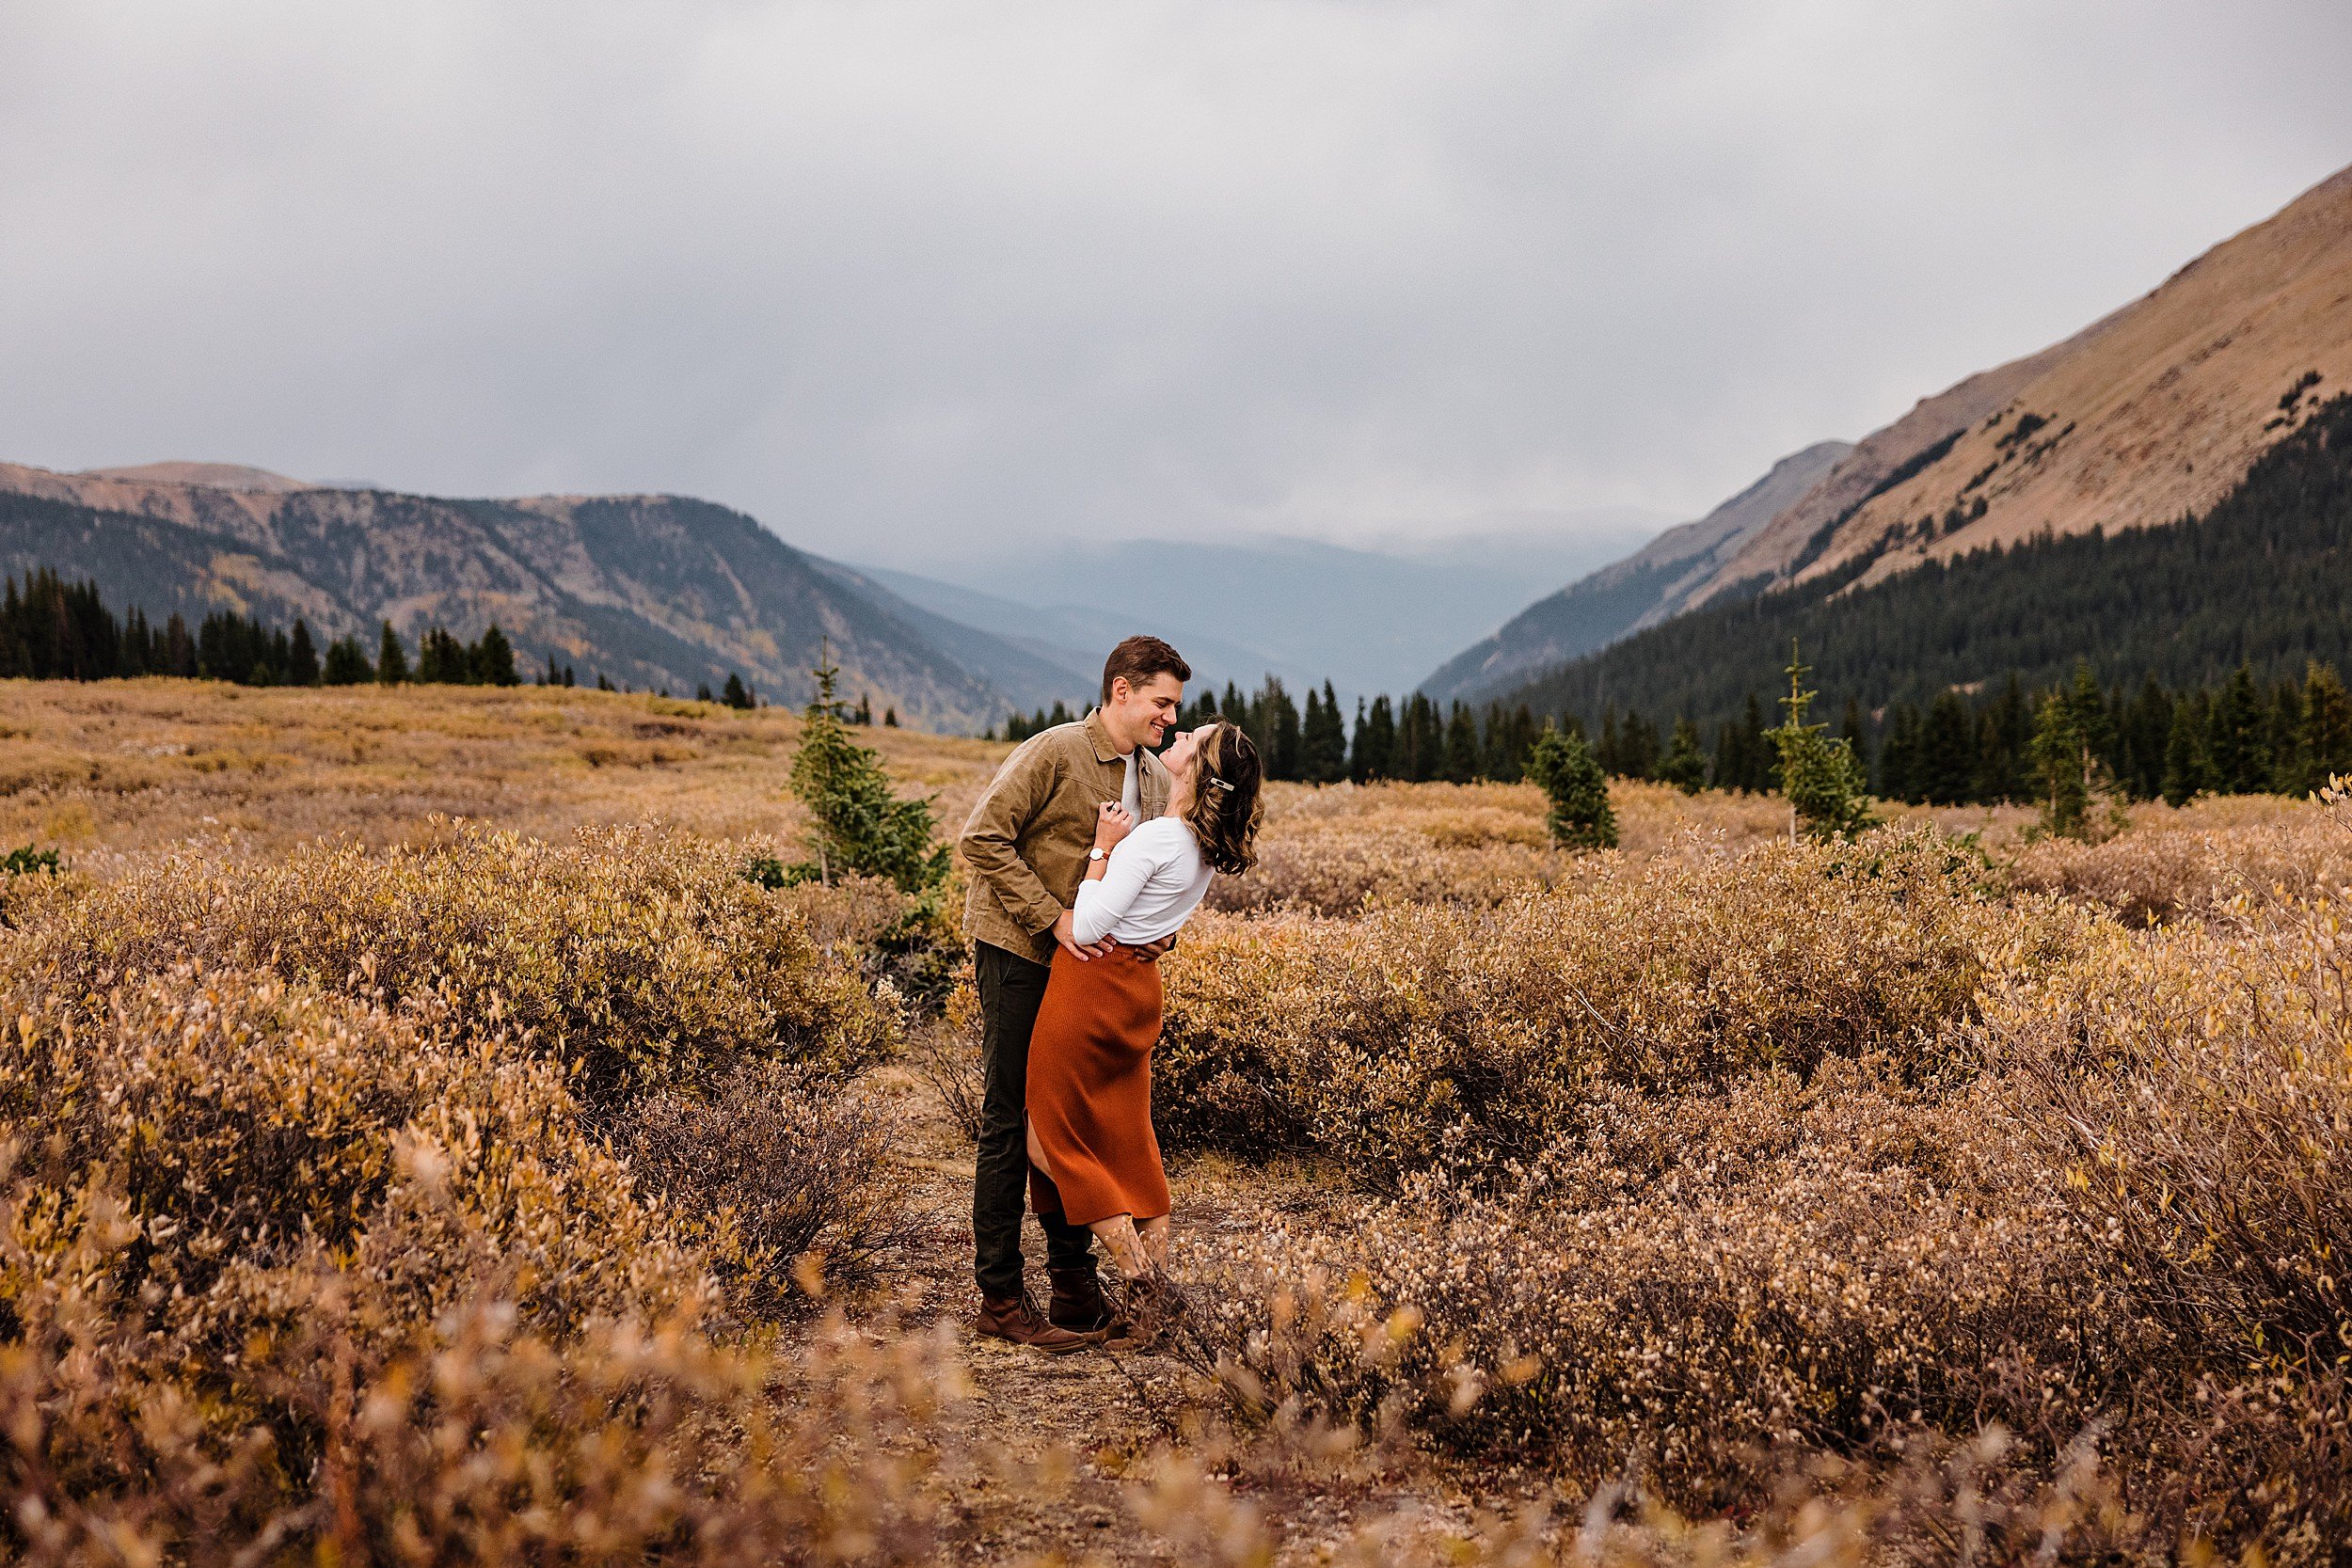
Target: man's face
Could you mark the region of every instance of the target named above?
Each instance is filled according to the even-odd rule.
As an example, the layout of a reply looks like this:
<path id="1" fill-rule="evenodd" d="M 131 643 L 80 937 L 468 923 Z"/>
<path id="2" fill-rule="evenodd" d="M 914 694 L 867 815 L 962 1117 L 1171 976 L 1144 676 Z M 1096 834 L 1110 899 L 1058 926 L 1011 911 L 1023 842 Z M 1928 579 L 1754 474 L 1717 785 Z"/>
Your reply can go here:
<path id="1" fill-rule="evenodd" d="M 1104 709 L 1105 723 L 1116 738 L 1128 745 L 1156 748 L 1168 728 L 1180 715 L 1183 700 L 1183 684 L 1165 671 L 1150 677 L 1138 687 L 1122 677 L 1113 680 L 1111 700 Z"/>

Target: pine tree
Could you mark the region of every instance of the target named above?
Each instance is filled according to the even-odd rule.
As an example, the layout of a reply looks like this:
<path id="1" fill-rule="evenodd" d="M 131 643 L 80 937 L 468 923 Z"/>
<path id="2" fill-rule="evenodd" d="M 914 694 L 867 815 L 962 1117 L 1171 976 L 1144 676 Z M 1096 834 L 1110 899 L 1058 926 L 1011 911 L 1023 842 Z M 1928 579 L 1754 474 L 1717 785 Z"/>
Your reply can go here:
<path id="1" fill-rule="evenodd" d="M 401 643 L 389 622 L 385 620 L 381 625 L 378 654 L 375 665 L 375 677 L 380 684 L 389 685 L 403 683 L 409 679 L 408 664 Z"/>
<path id="2" fill-rule="evenodd" d="M 1694 795 L 1706 786 L 1708 772 L 1708 761 L 1696 724 L 1686 716 L 1676 721 L 1667 751 L 1657 770 L 1659 781 L 1672 784 L 1686 795 Z"/>
<path id="3" fill-rule="evenodd" d="M 2006 680 L 2001 695 L 1983 715 L 1979 730 L 1978 776 L 1974 787 L 1974 800 L 1982 802 L 2024 801 L 2031 797 L 2032 786 L 2027 777 L 2032 715 L 2021 680 L 2012 673 Z"/>
<path id="4" fill-rule="evenodd" d="M 2268 775 L 2263 787 L 2268 792 L 2290 795 L 2305 793 L 2299 786 L 2306 771 L 2300 753 L 2304 720 L 2302 682 L 2281 682 L 2274 692 L 2267 718 Z"/>
<path id="5" fill-rule="evenodd" d="M 1783 723 L 1768 733 L 1777 754 L 1783 793 L 1790 807 L 1790 834 L 1792 841 L 1801 833 L 1815 837 L 1851 834 L 1870 825 L 1867 779 L 1847 742 L 1829 736 L 1827 723 L 1806 723 L 1806 711 L 1818 693 L 1804 689 L 1803 681 L 1809 673 L 1792 641 L 1788 696 L 1780 701 L 1787 713 Z"/>
<path id="6" fill-rule="evenodd" d="M 1385 694 L 1375 697 L 1367 711 L 1359 698 L 1359 708 L 1350 760 L 1350 775 L 1358 784 L 1391 778 L 1393 772 L 1397 736 L 1391 699 Z"/>
<path id="7" fill-rule="evenodd" d="M 752 693 L 738 672 L 730 671 L 723 689 L 722 701 L 730 707 L 740 710 L 752 708 L 753 705 Z"/>
<path id="8" fill-rule="evenodd" d="M 1406 701 L 1399 728 L 1393 777 L 1407 782 L 1425 782 L 1435 777 L 1442 762 L 1442 727 L 1434 704 L 1423 694 L 1416 691 Z"/>
<path id="9" fill-rule="evenodd" d="M 1896 704 L 1887 723 L 1887 733 L 1879 752 L 1877 793 L 1881 798 L 1916 803 L 1926 799 L 1918 782 L 1921 773 L 1922 728 L 1919 713 L 1911 704 Z"/>
<path id="10" fill-rule="evenodd" d="M 2158 790 L 2166 803 L 2177 809 L 2186 805 L 2206 787 L 2206 763 L 2202 749 L 2205 726 L 2196 705 L 2187 701 L 2175 704 L 2166 748 L 2164 768 Z"/>
<path id="11" fill-rule="evenodd" d="M 1251 731 L 1251 721 L 1248 704 L 1233 682 L 1228 680 L 1218 705 L 1218 717 L 1248 733 Z M 1253 745 L 1257 739 L 1252 733 Z"/>
<path id="12" fill-rule="evenodd" d="M 1947 689 L 1938 694 L 1929 709 L 1920 736 L 1920 748 L 1915 767 L 1915 780 L 1920 794 L 1932 804 L 1947 805 L 1962 803 L 1970 798 L 1976 768 L 1975 745 L 1977 726 L 1964 700 L 1955 691 Z"/>
<path id="13" fill-rule="evenodd" d="M 1619 839 L 1606 775 L 1581 734 L 1547 726 L 1531 752 L 1528 776 L 1543 789 L 1550 802 L 1546 823 L 1554 844 L 1576 849 L 1615 848 Z"/>
<path id="14" fill-rule="evenodd" d="M 290 640 L 286 672 L 288 684 L 300 687 L 310 687 L 320 684 L 321 676 L 320 661 L 306 622 L 297 616 Z"/>
<path id="15" fill-rule="evenodd" d="M 1440 776 L 1448 783 L 1464 784 L 1475 782 L 1480 772 L 1481 752 L 1476 721 L 1466 705 L 1457 700 L 1452 705 L 1446 728 Z"/>
<path id="16" fill-rule="evenodd" d="M 1848 697 L 1841 716 L 1838 737 L 1846 741 L 1866 776 L 1871 773 L 1873 761 L 1867 720 L 1858 698 Z"/>
<path id="17" fill-rule="evenodd" d="M 356 636 L 347 636 L 330 643 L 322 671 L 323 683 L 329 686 L 347 686 L 364 683 L 373 679 L 374 673 L 368 660 L 363 645 Z"/>
<path id="18" fill-rule="evenodd" d="M 1526 763 L 1538 733 L 1532 712 L 1524 703 L 1507 711 L 1499 704 L 1489 705 L 1486 718 L 1482 775 L 1498 783 L 1518 783 L 1525 777 Z"/>
<path id="19" fill-rule="evenodd" d="M 1627 770 L 1623 761 L 1623 747 L 1618 715 L 1613 704 L 1604 704 L 1598 739 L 1593 749 L 1595 760 L 1607 775 L 1613 777 L 1623 776 Z"/>
<path id="20" fill-rule="evenodd" d="M 496 623 L 490 623 L 477 643 L 468 650 L 469 678 L 473 683 L 502 687 L 512 687 L 521 684 L 512 645 Z"/>
<path id="21" fill-rule="evenodd" d="M 788 868 L 788 879 L 823 880 L 852 874 L 886 878 L 910 895 L 940 887 L 948 875 L 950 849 L 935 841 L 931 799 L 898 800 L 876 752 L 850 740 L 834 688 L 837 672 L 827 657 L 816 670 L 817 693 L 803 712 L 802 736 L 791 766 L 791 787 L 807 813 L 814 861 Z"/>
<path id="22" fill-rule="evenodd" d="M 1744 737 L 1740 727 L 1735 721 L 1726 721 L 1718 726 L 1717 739 L 1710 773 L 1710 782 L 1716 789 L 1740 790 L 1746 769 L 1742 748 Z"/>
<path id="23" fill-rule="evenodd" d="M 2294 782 L 2294 794 L 2308 795 L 2327 786 L 2334 776 L 2352 776 L 2352 696 L 2334 669 L 2314 659 L 2307 664 L 2302 709 L 2303 726 L 2296 751 L 2302 772 Z"/>
<path id="24" fill-rule="evenodd" d="M 2088 839 L 2110 836 L 2120 826 L 2122 809 L 2102 754 L 2107 738 L 2107 705 L 2087 660 L 2078 660 L 2073 683 L 2048 694 L 2038 714 L 2031 748 L 2042 803 L 2041 830 L 2054 835 Z"/>
<path id="25" fill-rule="evenodd" d="M 1299 710 L 1281 681 L 1269 673 L 1263 690 L 1264 738 L 1260 747 L 1268 779 L 1295 780 L 1299 777 L 1301 733 Z"/>
<path id="26" fill-rule="evenodd" d="M 2261 703 L 2249 664 L 2242 660 L 2213 703 L 2204 749 L 2210 787 L 2225 794 L 2254 794 L 2266 786 L 2269 758 Z"/>
<path id="27" fill-rule="evenodd" d="M 2173 725 L 2173 702 L 2152 674 L 2144 679 L 2141 689 L 2123 713 L 2120 726 L 2118 777 L 2128 794 L 2135 800 L 2153 800 L 2162 793 L 2169 747 Z"/>
<path id="28" fill-rule="evenodd" d="M 1752 691 L 1746 696 L 1743 715 L 1734 723 L 1731 749 L 1737 769 L 1717 779 L 1718 786 L 1739 790 L 1743 793 L 1769 793 L 1773 787 L 1773 765 L 1771 745 L 1766 741 L 1760 702 Z"/>
<path id="29" fill-rule="evenodd" d="M 1651 779 L 1661 755 L 1661 747 L 1658 728 L 1640 713 L 1628 713 L 1620 736 L 1622 768 L 1626 776 L 1637 779 Z"/>
<path id="30" fill-rule="evenodd" d="M 1334 689 L 1327 680 L 1320 695 L 1311 688 L 1308 694 L 1308 709 L 1301 730 L 1300 776 L 1307 783 L 1320 784 L 1339 783 L 1347 776 L 1347 750 L 1344 727 Z"/>

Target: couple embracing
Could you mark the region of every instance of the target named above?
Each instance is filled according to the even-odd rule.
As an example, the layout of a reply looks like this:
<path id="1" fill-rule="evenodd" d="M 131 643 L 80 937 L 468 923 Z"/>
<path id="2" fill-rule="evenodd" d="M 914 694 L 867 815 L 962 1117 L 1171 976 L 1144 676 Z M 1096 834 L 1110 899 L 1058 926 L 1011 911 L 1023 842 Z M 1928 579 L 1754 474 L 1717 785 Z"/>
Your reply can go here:
<path id="1" fill-rule="evenodd" d="M 1107 1340 L 1150 1345 L 1183 1304 L 1168 1274 L 1170 1199 L 1151 1117 L 1151 1052 L 1161 1031 L 1162 990 L 1157 964 L 1218 873 L 1236 874 L 1249 867 L 1262 810 L 1260 756 L 1248 736 L 1231 722 L 1213 719 L 1159 748 L 1179 718 L 1190 667 L 1165 641 L 1141 635 L 1121 641 L 1105 662 L 1098 708 L 1025 740 L 1003 765 L 972 814 L 958 845 L 972 876 L 966 912 L 983 1022 L 983 1102 L 975 1180 L 974 1227 L 980 1333 L 1053 1354 L 1082 1350 Z M 1020 1240 L 1025 1196 L 1045 1231 L 1051 1295 L 1042 1313 L 1025 1285 Z M 1120 1288 L 1107 1295 L 1096 1273 L 1092 1243 L 1100 1239 L 1120 1271 Z"/>

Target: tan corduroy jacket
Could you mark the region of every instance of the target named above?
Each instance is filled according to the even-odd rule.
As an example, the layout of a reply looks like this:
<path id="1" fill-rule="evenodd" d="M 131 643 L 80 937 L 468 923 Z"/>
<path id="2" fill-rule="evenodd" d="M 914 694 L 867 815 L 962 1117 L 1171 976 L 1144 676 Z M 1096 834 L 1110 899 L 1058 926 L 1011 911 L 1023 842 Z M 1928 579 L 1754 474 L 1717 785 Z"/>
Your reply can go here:
<path id="1" fill-rule="evenodd" d="M 1099 805 L 1121 799 L 1126 767 L 1095 708 L 1084 721 L 1049 728 L 1022 743 L 1005 762 L 975 807 L 957 844 L 971 875 L 964 926 L 967 939 L 994 945 L 1041 964 L 1050 962 L 1057 947 L 1051 930 L 1060 914 L 1073 905 L 1093 844 Z M 1139 755 L 1137 788 L 1143 820 L 1154 819 L 1166 811 L 1170 779 L 1155 755 L 1143 749 Z"/>

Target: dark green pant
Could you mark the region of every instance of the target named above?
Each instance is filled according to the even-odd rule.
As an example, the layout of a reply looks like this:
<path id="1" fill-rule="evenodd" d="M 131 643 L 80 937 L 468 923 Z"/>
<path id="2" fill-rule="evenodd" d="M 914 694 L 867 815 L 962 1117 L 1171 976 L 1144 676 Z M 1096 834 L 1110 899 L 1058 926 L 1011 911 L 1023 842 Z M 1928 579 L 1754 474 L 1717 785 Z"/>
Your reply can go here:
<path id="1" fill-rule="evenodd" d="M 1022 1224 L 1026 1204 L 1028 1163 L 1025 1145 L 1025 1080 L 1030 1038 L 1050 973 L 1047 967 L 986 942 L 976 942 L 976 977 L 981 1010 L 984 1085 L 973 1204 L 977 1282 L 984 1295 L 1002 1299 L 1019 1294 L 1023 1287 Z M 1056 1214 L 1039 1216 L 1046 1235 L 1049 1268 L 1092 1270 L 1091 1233 Z"/>

